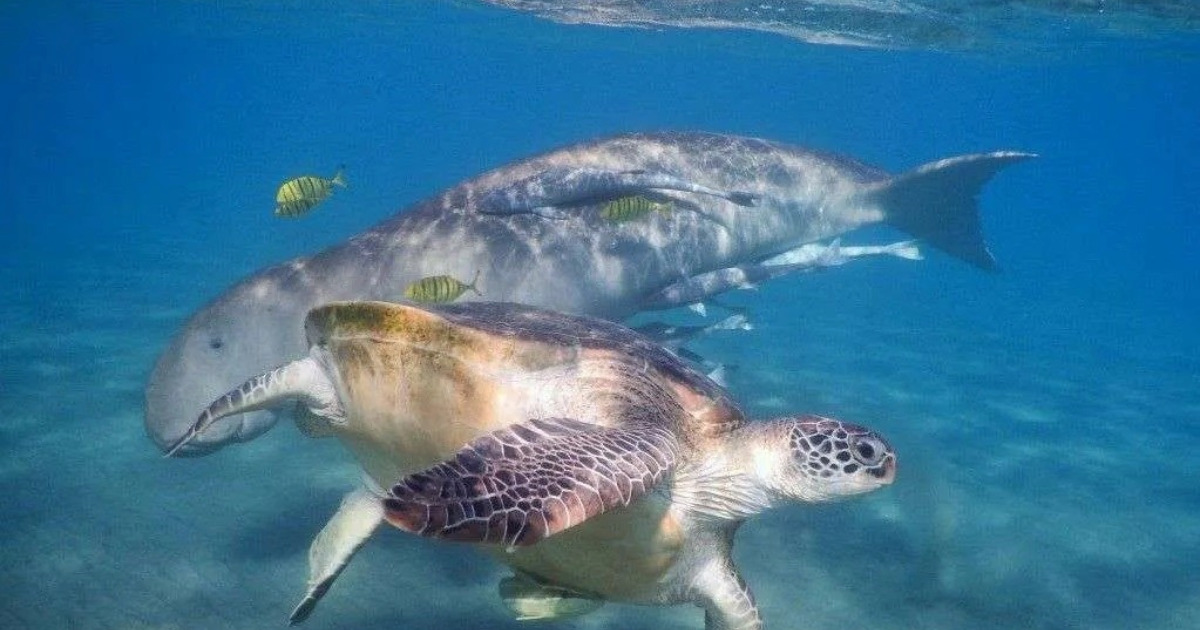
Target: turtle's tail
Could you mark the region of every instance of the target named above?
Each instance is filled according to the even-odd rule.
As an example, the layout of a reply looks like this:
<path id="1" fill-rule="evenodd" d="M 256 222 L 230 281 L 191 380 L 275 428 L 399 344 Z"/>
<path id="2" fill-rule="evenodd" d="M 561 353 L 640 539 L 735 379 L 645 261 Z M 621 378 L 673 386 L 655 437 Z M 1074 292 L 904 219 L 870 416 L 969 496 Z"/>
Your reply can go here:
<path id="1" fill-rule="evenodd" d="M 219 398 L 207 407 L 188 431 L 166 451 L 165 457 L 172 457 L 189 442 L 218 420 L 233 415 L 274 407 L 291 400 L 298 400 L 305 404 L 317 415 L 332 418 L 341 416 L 341 409 L 333 386 L 319 362 L 310 356 L 254 377 Z"/>

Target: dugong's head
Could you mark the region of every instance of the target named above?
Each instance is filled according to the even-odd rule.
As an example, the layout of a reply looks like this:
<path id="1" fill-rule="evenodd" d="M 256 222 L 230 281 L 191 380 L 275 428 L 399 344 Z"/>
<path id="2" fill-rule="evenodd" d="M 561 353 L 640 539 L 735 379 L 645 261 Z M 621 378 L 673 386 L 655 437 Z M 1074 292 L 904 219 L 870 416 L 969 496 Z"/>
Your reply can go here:
<path id="1" fill-rule="evenodd" d="M 148 436 L 164 451 L 181 438 L 211 401 L 251 377 L 303 356 L 307 348 L 303 332 L 303 318 L 320 297 L 312 279 L 298 261 L 268 269 L 240 283 L 193 315 L 160 357 L 151 375 L 145 394 L 145 425 Z M 257 411 L 228 419 L 215 425 L 180 451 L 179 455 L 205 455 L 231 443 L 249 441 L 275 425 L 279 414 L 269 411 Z"/>

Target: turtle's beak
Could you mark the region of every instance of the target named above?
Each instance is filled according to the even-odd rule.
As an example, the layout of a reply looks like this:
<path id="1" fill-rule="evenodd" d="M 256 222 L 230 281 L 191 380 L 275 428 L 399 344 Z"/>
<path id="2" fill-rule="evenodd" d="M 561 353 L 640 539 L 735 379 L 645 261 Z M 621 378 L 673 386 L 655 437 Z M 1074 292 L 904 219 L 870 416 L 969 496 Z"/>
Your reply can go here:
<path id="1" fill-rule="evenodd" d="M 878 467 L 868 470 L 869 474 L 877 480 L 880 485 L 889 485 L 894 482 L 897 470 L 897 463 L 894 456 L 888 455 Z"/>

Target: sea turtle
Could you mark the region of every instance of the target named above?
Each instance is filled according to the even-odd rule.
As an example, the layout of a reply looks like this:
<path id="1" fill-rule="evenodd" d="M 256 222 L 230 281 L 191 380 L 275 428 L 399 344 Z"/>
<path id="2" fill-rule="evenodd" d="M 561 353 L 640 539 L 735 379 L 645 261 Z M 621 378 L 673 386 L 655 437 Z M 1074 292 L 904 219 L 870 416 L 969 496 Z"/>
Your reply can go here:
<path id="1" fill-rule="evenodd" d="M 605 600 L 660 605 L 692 602 L 706 609 L 706 629 L 761 629 L 753 598 L 730 556 L 735 530 L 744 519 L 785 501 L 818 502 L 867 492 L 893 482 L 897 464 L 893 450 L 881 436 L 861 426 L 817 416 L 790 416 L 762 422 L 749 422 L 723 389 L 660 346 L 616 323 L 507 303 L 472 302 L 431 308 L 380 302 L 340 302 L 316 307 L 305 318 L 310 355 L 252 379 L 211 404 L 171 452 L 223 417 L 299 401 L 301 428 L 311 434 L 335 434 L 355 455 L 365 470 L 368 488 L 351 493 L 311 546 L 309 591 L 291 621 L 303 621 L 351 557 L 382 521 L 422 536 L 475 543 L 516 572 L 501 584 L 501 594 L 518 618 L 561 617 L 593 610 Z"/>

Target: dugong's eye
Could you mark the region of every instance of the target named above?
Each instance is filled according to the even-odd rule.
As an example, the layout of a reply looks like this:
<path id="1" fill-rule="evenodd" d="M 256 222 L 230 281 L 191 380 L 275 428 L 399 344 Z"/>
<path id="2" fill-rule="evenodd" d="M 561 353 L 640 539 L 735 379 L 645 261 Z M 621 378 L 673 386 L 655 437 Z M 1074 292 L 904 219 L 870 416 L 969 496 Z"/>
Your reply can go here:
<path id="1" fill-rule="evenodd" d="M 209 347 L 214 350 L 218 350 L 222 348 L 224 344 L 222 340 L 218 338 L 212 338 L 209 343 Z"/>

